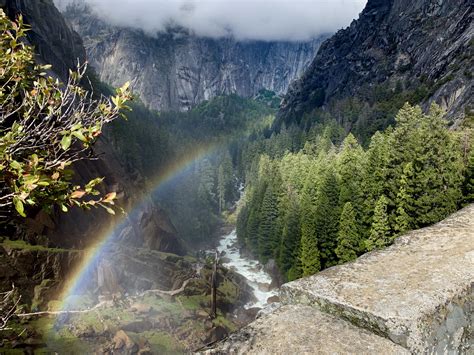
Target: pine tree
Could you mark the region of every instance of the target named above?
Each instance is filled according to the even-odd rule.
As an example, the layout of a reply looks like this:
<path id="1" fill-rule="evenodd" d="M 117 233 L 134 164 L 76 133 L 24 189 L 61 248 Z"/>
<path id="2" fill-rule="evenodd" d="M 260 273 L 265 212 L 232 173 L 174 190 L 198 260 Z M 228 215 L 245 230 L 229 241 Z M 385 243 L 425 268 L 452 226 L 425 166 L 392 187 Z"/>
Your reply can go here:
<path id="1" fill-rule="evenodd" d="M 387 211 L 388 200 L 383 194 L 378 200 L 375 207 L 373 221 L 372 226 L 370 231 L 370 235 L 367 241 L 367 250 L 369 251 L 382 248 L 388 245 L 392 242 L 392 238 L 390 236 L 390 230 L 388 216 Z"/>
<path id="2" fill-rule="evenodd" d="M 342 144 L 342 149 L 337 158 L 337 170 L 340 180 L 340 191 L 339 202 L 341 206 L 348 202 L 352 202 L 353 206 L 357 211 L 362 205 L 362 191 L 363 171 L 362 169 L 364 152 L 353 135 L 350 132 Z"/>
<path id="3" fill-rule="evenodd" d="M 308 276 L 317 272 L 321 269 L 320 256 L 318 247 L 318 243 L 316 231 L 314 207 L 312 202 L 312 198 L 306 190 L 303 194 L 301 205 L 301 244 L 300 257 L 302 276 Z"/>
<path id="4" fill-rule="evenodd" d="M 258 252 L 260 257 L 264 262 L 273 257 L 278 244 L 279 237 L 277 233 L 276 225 L 278 216 L 277 201 L 276 194 L 272 185 L 269 185 L 265 192 L 260 211 L 260 221 L 258 231 Z"/>
<path id="5" fill-rule="evenodd" d="M 387 165 L 390 149 L 388 142 L 388 134 L 391 134 L 389 129 L 386 134 L 377 132 L 372 136 L 369 147 L 365 155 L 364 177 L 362 187 L 364 197 L 363 204 L 362 220 L 364 225 L 364 230 L 369 230 L 372 223 L 372 219 L 375 205 L 379 197 L 384 194 L 387 187 Z"/>
<path id="6" fill-rule="evenodd" d="M 474 147 L 471 147 L 470 151 L 468 155 L 465 176 L 463 186 L 464 203 L 468 204 L 474 202 Z"/>
<path id="7" fill-rule="evenodd" d="M 246 233 L 246 245 L 249 250 L 253 251 L 257 251 L 258 245 L 259 222 L 258 216 L 259 210 L 256 208 L 249 209 L 249 216 L 247 222 Z"/>
<path id="8" fill-rule="evenodd" d="M 247 234 L 247 224 L 249 217 L 248 209 L 247 205 L 243 205 L 238 214 L 236 224 L 236 231 L 239 242 L 243 245 L 245 244 L 248 237 Z"/>
<path id="9" fill-rule="evenodd" d="M 218 181 L 217 185 L 218 195 L 219 213 L 222 213 L 226 203 L 225 197 L 226 193 L 226 183 L 224 173 L 224 168 L 222 164 L 220 164 L 218 170 Z"/>
<path id="10" fill-rule="evenodd" d="M 347 202 L 344 206 L 341 214 L 339 228 L 338 237 L 337 239 L 338 243 L 337 247 L 335 251 L 340 263 L 342 263 L 353 260 L 356 258 L 360 248 L 360 237 L 357 226 L 356 221 L 356 214 L 351 202 Z"/>
<path id="11" fill-rule="evenodd" d="M 282 224 L 282 240 L 280 250 L 279 265 L 282 273 L 286 274 L 296 263 L 300 246 L 301 233 L 300 216 L 299 217 L 300 211 L 298 197 L 295 192 L 291 187 L 288 187 L 286 195 L 280 206 L 279 210 L 284 214 Z"/>
<path id="12" fill-rule="evenodd" d="M 321 263 L 324 268 L 337 264 L 337 258 L 335 254 L 335 249 L 337 245 L 337 237 L 340 213 L 339 204 L 339 190 L 337 180 L 334 171 L 330 166 L 326 166 L 326 169 L 323 174 L 321 182 L 316 195 L 315 204 L 315 228 L 319 243 L 319 248 L 321 255 Z"/>
<path id="13" fill-rule="evenodd" d="M 390 155 L 387 165 L 387 190 L 389 202 L 389 212 L 391 223 L 395 224 L 396 212 L 396 202 L 400 187 L 399 183 L 407 163 L 411 163 L 413 167 L 413 174 L 407 184 L 411 186 L 412 192 L 411 196 L 414 202 L 413 216 L 413 228 L 418 228 L 438 221 L 455 211 L 461 198 L 461 189 L 463 165 L 459 143 L 452 133 L 446 129 L 446 122 L 443 118 L 444 114 L 438 106 L 432 105 L 429 114 L 423 114 L 420 107 L 413 107 L 407 104 L 398 113 L 396 119 L 397 123 L 396 127 L 389 137 Z"/>
<path id="14" fill-rule="evenodd" d="M 413 165 L 410 163 L 408 163 L 403 170 L 403 173 L 400 179 L 400 186 L 396 201 L 396 215 L 394 229 L 397 234 L 402 234 L 407 231 L 411 230 L 413 226 L 413 219 L 411 216 L 415 208 L 415 202 L 413 198 L 413 190 L 411 185 L 410 185 L 413 181 Z"/>

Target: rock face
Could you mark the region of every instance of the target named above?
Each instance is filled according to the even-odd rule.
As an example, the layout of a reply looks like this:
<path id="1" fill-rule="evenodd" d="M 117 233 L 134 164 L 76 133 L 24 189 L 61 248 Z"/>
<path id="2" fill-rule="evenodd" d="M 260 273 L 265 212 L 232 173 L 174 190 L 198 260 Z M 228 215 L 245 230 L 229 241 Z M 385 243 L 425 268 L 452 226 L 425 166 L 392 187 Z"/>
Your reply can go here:
<path id="1" fill-rule="evenodd" d="M 393 343 L 389 340 L 357 327 L 345 321 L 319 311 L 309 306 L 286 305 L 269 314 L 258 319 L 237 333 L 232 335 L 216 348 L 204 353 L 218 354 L 332 354 L 410 354 L 407 350 Z"/>
<path id="2" fill-rule="evenodd" d="M 83 256 L 82 252 L 33 246 L 26 243 L 10 242 L 6 241 L 0 244 L 0 291 L 10 290 L 13 283 L 17 289 L 21 291 L 22 298 L 20 304 L 33 304 L 33 309 L 40 308 L 45 308 L 49 300 L 54 298 L 58 293 L 64 280 L 65 275 L 79 263 Z"/>
<path id="3" fill-rule="evenodd" d="M 81 39 L 78 34 L 69 27 L 63 17 L 54 5 L 53 0 L 32 1 L 26 0 L 1 0 L 0 6 L 4 8 L 7 15 L 12 18 L 16 18 L 18 14 L 22 14 L 26 23 L 30 25 L 31 29 L 28 33 L 28 37 L 31 43 L 35 46 L 39 59 L 44 62 L 53 65 L 55 72 L 63 78 L 66 78 L 70 68 L 75 68 L 79 62 L 83 63 L 86 57 L 86 53 Z"/>
<path id="4" fill-rule="evenodd" d="M 346 29 L 340 31 L 324 43 L 310 67 L 299 80 L 292 85 L 283 101 L 278 123 L 298 122 L 303 114 L 319 107 L 330 110 L 335 101 L 346 98 L 358 98 L 364 103 L 369 102 L 376 93 L 363 94 L 378 85 L 385 84 L 394 89 L 398 83 L 403 86 L 426 84 L 428 92 L 420 97 L 425 104 L 435 101 L 448 111 L 448 115 L 453 121 L 460 120 L 465 116 L 465 108 L 473 109 L 472 96 L 473 43 L 474 28 L 472 0 L 442 0 L 438 1 L 416 0 L 369 0 L 359 19 Z"/>
<path id="5" fill-rule="evenodd" d="M 345 353 L 403 353 L 405 349 L 413 353 L 469 353 L 474 347 L 473 317 L 474 295 L 474 205 L 470 205 L 447 219 L 433 226 L 411 232 L 398 238 L 392 246 L 384 250 L 366 254 L 353 262 L 327 269 L 313 276 L 285 284 L 281 287 L 282 308 L 259 319 L 212 350 L 216 352 L 232 350 L 241 353 L 252 351 L 264 353 L 312 352 Z M 327 327 L 319 326 L 327 322 Z M 307 335 L 307 329 L 313 329 Z M 354 336 L 361 341 L 356 342 Z M 294 327 L 287 325 L 294 323 Z"/>
<path id="6" fill-rule="evenodd" d="M 230 38 L 214 39 L 197 37 L 182 29 L 171 29 L 167 32 L 151 37 L 140 31 L 123 28 L 112 27 L 95 17 L 88 8 L 80 3 L 67 8 L 64 14 L 84 41 L 89 61 L 99 74 L 101 80 L 113 86 L 120 86 L 127 81 L 133 82 L 133 89 L 150 108 L 160 110 L 186 110 L 199 103 L 219 95 L 235 93 L 245 97 L 252 97 L 262 89 L 268 89 L 280 95 L 285 93 L 291 81 L 298 78 L 314 57 L 323 39 L 318 38 L 306 43 L 250 41 L 240 42 Z"/>

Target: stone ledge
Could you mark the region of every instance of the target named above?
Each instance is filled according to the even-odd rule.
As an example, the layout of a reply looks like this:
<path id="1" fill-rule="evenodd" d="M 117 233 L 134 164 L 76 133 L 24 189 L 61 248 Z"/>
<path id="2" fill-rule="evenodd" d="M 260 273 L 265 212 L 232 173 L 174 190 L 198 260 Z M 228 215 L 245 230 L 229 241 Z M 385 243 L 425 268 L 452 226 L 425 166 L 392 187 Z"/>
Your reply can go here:
<path id="1" fill-rule="evenodd" d="M 407 350 L 385 338 L 376 335 L 364 329 L 359 328 L 344 320 L 336 318 L 335 316 L 323 313 L 312 307 L 303 305 L 285 305 L 271 313 L 263 316 L 217 345 L 214 349 L 204 351 L 205 354 L 314 354 L 387 354 L 410 354 Z"/>
<path id="2" fill-rule="evenodd" d="M 345 319 L 356 325 L 388 338 L 413 352 L 444 352 L 448 351 L 463 352 L 473 346 L 474 270 L 474 205 L 470 205 L 439 223 L 429 227 L 411 232 L 397 239 L 396 243 L 385 250 L 369 253 L 352 262 L 325 270 L 313 276 L 283 285 L 281 291 L 282 302 L 289 304 L 306 304 Z"/>

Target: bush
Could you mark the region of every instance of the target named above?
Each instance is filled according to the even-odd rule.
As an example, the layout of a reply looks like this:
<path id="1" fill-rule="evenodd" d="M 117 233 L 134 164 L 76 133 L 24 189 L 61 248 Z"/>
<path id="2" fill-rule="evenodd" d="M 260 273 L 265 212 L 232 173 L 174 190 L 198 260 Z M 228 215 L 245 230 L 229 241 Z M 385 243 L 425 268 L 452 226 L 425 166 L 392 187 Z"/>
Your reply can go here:
<path id="1" fill-rule="evenodd" d="M 27 30 L 20 15 L 16 22 L 11 22 L 0 8 L 0 199 L 1 221 L 10 220 L 17 215 L 26 217 L 30 209 L 44 209 L 48 211 L 55 205 L 59 205 L 65 213 L 70 206 L 79 206 L 87 209 L 99 206 L 114 214 L 110 206 L 114 204 L 115 192 L 101 197 L 96 187 L 103 179 L 95 178 L 84 186 L 77 186 L 72 183 L 73 174 L 71 167 L 73 163 L 81 160 L 94 158 L 90 148 L 100 135 L 104 124 L 111 122 L 120 116 L 120 110 L 127 109 L 126 101 L 131 97 L 127 85 L 117 91 L 117 95 L 109 99 L 104 97 L 96 98 L 78 84 L 86 70 L 84 65 L 75 72 L 71 72 L 67 83 L 63 84 L 46 73 L 52 66 L 35 64 L 33 48 L 27 45 L 23 39 Z"/>

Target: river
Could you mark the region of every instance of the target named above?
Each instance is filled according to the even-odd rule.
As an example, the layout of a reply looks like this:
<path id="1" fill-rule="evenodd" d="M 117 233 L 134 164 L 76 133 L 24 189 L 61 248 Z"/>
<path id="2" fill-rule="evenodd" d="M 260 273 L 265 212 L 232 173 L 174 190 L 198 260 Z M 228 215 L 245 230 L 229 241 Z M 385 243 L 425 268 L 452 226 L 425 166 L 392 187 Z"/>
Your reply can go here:
<path id="1" fill-rule="evenodd" d="M 217 249 L 223 261 L 222 265 L 245 277 L 249 285 L 253 290 L 256 300 L 245 305 L 246 309 L 257 307 L 262 308 L 266 306 L 268 298 L 278 295 L 278 288 L 271 288 L 272 280 L 271 276 L 264 269 L 262 264 L 255 260 L 241 254 L 237 238 L 236 230 L 234 229 L 229 234 L 222 236 L 217 247 Z"/>

